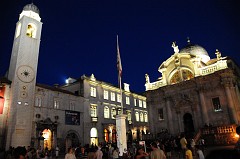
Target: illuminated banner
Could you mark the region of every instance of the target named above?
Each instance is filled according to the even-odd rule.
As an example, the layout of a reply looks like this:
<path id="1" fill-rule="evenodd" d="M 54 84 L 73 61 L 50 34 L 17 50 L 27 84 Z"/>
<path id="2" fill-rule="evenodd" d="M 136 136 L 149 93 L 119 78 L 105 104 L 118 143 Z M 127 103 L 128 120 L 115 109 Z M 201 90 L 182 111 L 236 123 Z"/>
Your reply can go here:
<path id="1" fill-rule="evenodd" d="M 0 114 L 3 114 L 4 102 L 4 97 L 5 87 L 0 87 Z"/>
<path id="2" fill-rule="evenodd" d="M 68 125 L 80 125 L 80 112 L 75 111 L 65 110 L 65 124 Z"/>

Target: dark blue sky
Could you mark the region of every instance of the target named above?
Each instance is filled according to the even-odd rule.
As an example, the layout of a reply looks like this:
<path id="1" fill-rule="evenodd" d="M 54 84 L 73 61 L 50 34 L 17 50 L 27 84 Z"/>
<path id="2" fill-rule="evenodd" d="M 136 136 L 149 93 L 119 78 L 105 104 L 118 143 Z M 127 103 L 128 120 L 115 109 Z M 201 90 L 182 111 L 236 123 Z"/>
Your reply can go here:
<path id="1" fill-rule="evenodd" d="M 187 37 L 190 37 L 192 43 L 198 44 L 204 47 L 208 52 L 211 58 L 215 58 L 215 49 L 219 49 L 223 56 L 229 56 L 240 64 L 240 43 L 239 39 L 240 31 L 240 3 L 236 0 L 150 0 L 34 0 L 34 4 L 39 8 L 43 24 L 38 66 L 37 82 L 45 84 L 52 85 L 56 83 L 63 84 L 67 77 L 77 78 L 84 74 L 89 76 L 93 73 L 97 79 L 117 85 L 116 54 L 116 36 L 118 33 L 123 72 L 122 81 L 130 84 L 130 90 L 137 92 L 141 92 L 145 90 L 145 73 L 148 73 L 151 81 L 155 81 L 160 75 L 158 68 L 160 64 L 173 54 L 173 50 L 171 46 L 172 41 L 176 41 L 180 49 L 184 47 L 187 43 Z M 8 69 L 11 53 L 13 38 L 15 30 L 15 25 L 18 20 L 19 15 L 26 4 L 31 3 L 31 0 L 1 0 L 0 5 L 0 76 L 3 76 Z"/>

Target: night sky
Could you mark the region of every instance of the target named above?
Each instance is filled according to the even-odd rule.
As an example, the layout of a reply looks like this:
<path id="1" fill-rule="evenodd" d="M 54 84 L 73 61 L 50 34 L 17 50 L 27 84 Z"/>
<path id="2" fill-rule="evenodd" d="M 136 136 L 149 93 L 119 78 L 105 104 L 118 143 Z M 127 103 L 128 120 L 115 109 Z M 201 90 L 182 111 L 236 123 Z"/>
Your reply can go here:
<path id="1" fill-rule="evenodd" d="M 240 5 L 238 0 L 140 0 L 33 0 L 34 4 L 39 8 L 43 24 L 38 65 L 37 83 L 52 85 L 56 83 L 63 84 L 68 77 L 78 78 L 84 74 L 89 76 L 93 73 L 97 80 L 104 81 L 112 84 L 117 85 L 118 81 L 116 63 L 116 36 L 119 35 L 119 45 L 123 70 L 122 77 L 122 82 L 129 83 L 131 92 L 143 92 L 145 89 L 145 73 L 148 73 L 151 82 L 155 81 L 160 75 L 158 68 L 162 63 L 174 53 L 171 45 L 174 40 L 181 50 L 187 43 L 188 36 L 193 44 L 199 44 L 207 50 L 211 58 L 216 58 L 215 50 L 219 49 L 223 56 L 229 56 L 233 59 L 240 65 L 240 43 L 239 39 L 240 31 Z M 15 25 L 24 6 L 33 1 L 29 0 L 1 0 L 0 5 L 0 76 L 4 75 L 8 68 L 11 54 L 13 39 L 15 31 Z"/>

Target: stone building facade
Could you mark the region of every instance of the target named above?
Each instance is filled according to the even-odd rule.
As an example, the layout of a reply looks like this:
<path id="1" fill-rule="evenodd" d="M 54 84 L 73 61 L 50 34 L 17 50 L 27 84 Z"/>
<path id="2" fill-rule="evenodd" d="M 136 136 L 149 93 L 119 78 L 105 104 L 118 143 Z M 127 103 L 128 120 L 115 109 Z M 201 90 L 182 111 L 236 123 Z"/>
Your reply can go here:
<path id="1" fill-rule="evenodd" d="M 123 111 L 127 116 L 126 124 L 127 136 L 127 140 L 131 142 L 134 140 L 141 140 L 149 131 L 147 106 L 145 96 L 129 91 L 129 84 L 124 84 L 124 90 L 120 91 L 119 88 L 103 81 L 98 81 L 93 75 L 89 77 L 83 76 L 77 80 L 69 78 L 66 84 L 62 86 L 57 85 L 51 86 L 36 83 L 37 70 L 42 24 L 38 8 L 33 4 L 28 4 L 23 9 L 20 15 L 17 23 L 9 69 L 7 76 L 0 78 L 0 148 L 4 148 L 8 150 L 10 146 L 16 147 L 19 146 L 31 146 L 36 148 L 41 145 L 44 148 L 53 149 L 58 145 L 63 152 L 70 146 L 74 147 L 87 144 L 98 144 L 102 142 L 113 143 L 117 142 L 116 125 L 116 116 Z M 123 105 L 120 104 L 121 97 L 120 92 L 122 92 Z"/>
<path id="2" fill-rule="evenodd" d="M 87 143 L 90 137 L 90 143 L 96 144 L 104 142 L 107 143 L 116 143 L 117 139 L 116 132 L 116 115 L 123 113 L 127 115 L 126 120 L 127 141 L 131 142 L 134 140 L 142 140 L 144 136 L 149 133 L 148 116 L 146 101 L 146 97 L 144 96 L 130 91 L 128 83 L 124 83 L 124 88 L 122 92 L 122 107 L 121 104 L 121 100 L 120 89 L 116 86 L 102 81 L 98 81 L 93 74 L 89 77 L 82 75 L 79 79 L 75 79 L 69 78 L 68 83 L 60 88 L 84 97 L 84 129 L 86 137 L 84 143 Z"/>
<path id="3" fill-rule="evenodd" d="M 162 75 L 156 82 L 150 82 L 149 76 L 146 73 L 146 92 L 148 111 L 151 116 L 149 119 L 150 125 L 150 130 L 153 134 L 157 134 L 166 129 L 172 134 L 176 135 L 183 132 L 190 135 L 195 135 L 199 130 L 205 126 L 222 126 L 235 124 L 239 124 L 240 120 L 240 99 L 239 88 L 240 84 L 239 77 L 239 67 L 234 62 L 234 61 L 227 57 L 222 57 L 220 52 L 216 49 L 216 58 L 210 59 L 210 58 L 206 50 L 201 46 L 192 44 L 188 40 L 188 45 L 179 51 L 178 46 L 173 42 L 174 54 L 161 64 L 158 70 Z"/>

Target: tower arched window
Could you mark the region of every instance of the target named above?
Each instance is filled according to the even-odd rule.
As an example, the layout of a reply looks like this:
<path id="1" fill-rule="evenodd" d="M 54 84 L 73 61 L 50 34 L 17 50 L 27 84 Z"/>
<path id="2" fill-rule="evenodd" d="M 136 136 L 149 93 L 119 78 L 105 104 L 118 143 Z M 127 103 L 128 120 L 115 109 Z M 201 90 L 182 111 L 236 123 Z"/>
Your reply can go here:
<path id="1" fill-rule="evenodd" d="M 27 34 L 27 36 L 32 38 L 36 38 L 36 30 L 37 30 L 35 25 L 31 23 L 30 22 L 27 26 L 26 36 Z"/>
<path id="2" fill-rule="evenodd" d="M 20 34 L 21 28 L 21 24 L 20 21 L 17 25 L 15 37 L 17 38 Z"/>

